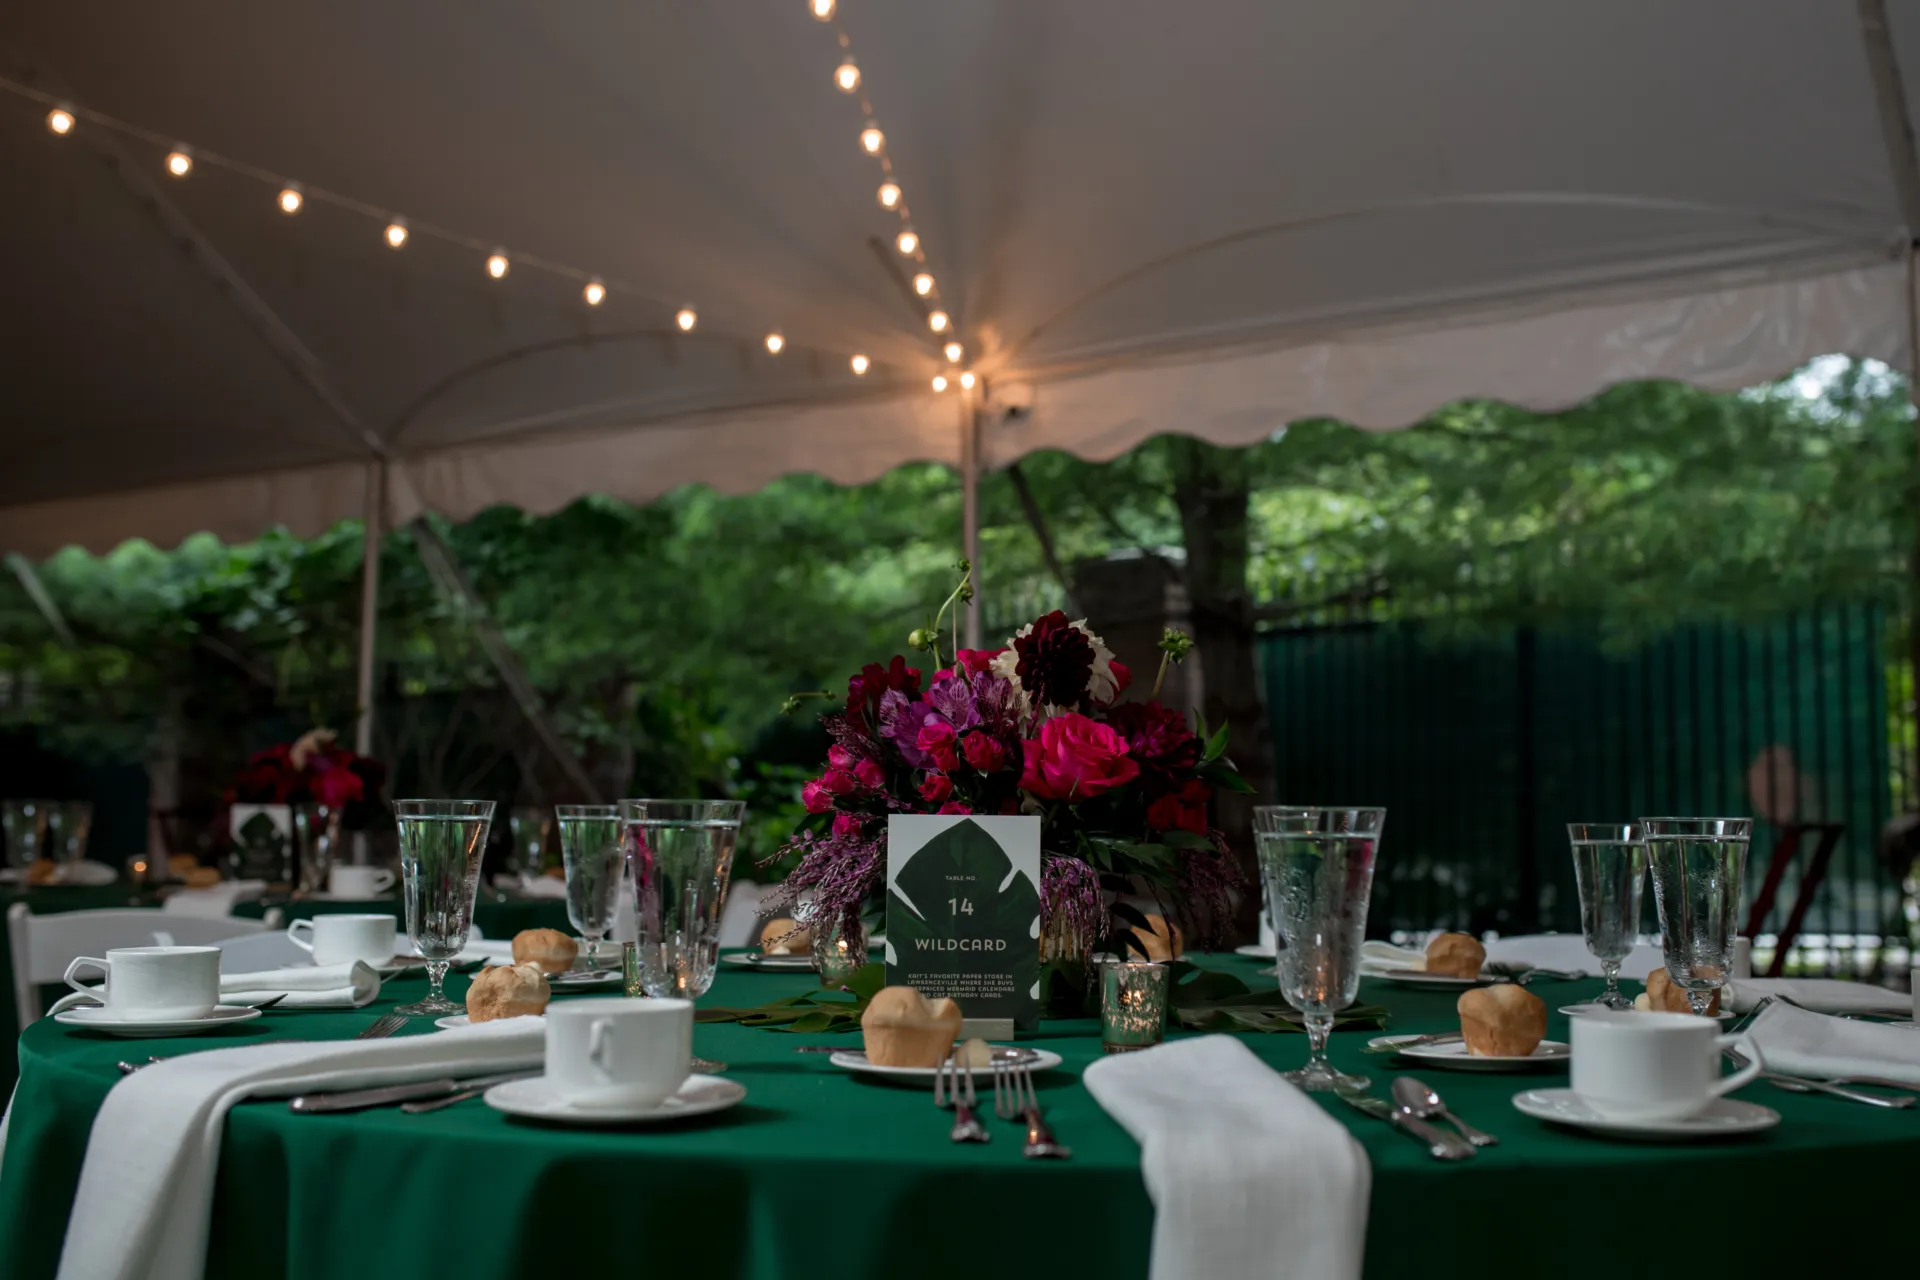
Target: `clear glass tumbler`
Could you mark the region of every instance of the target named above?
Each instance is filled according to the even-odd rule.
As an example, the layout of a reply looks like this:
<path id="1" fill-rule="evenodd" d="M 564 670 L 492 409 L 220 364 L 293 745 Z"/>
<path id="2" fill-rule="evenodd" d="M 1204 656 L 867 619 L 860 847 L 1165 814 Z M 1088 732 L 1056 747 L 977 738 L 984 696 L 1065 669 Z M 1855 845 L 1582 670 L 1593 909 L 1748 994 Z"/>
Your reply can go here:
<path id="1" fill-rule="evenodd" d="M 1740 920 L 1741 884 L 1752 825 L 1750 818 L 1650 818 L 1642 820 L 1661 929 L 1666 969 L 1672 982 L 1686 991 L 1693 1012 L 1707 1017 L 1714 997 L 1729 977 Z"/>
<path id="2" fill-rule="evenodd" d="M 402 1015 L 421 1016 L 463 1013 L 465 1009 L 444 997 L 443 984 L 450 963 L 466 946 L 470 933 L 475 899 L 494 809 L 493 801 L 457 800 L 401 800 L 395 802 L 407 930 L 420 955 L 428 961 L 429 993 L 422 1001 L 397 1009 Z"/>
<path id="3" fill-rule="evenodd" d="M 1587 947 L 1601 961 L 1607 987 L 1597 1003 L 1610 1010 L 1632 1009 L 1632 1002 L 1618 990 L 1621 963 L 1632 951 L 1638 932 L 1646 864 L 1644 830 L 1637 824 L 1570 823 L 1568 829 L 1581 908 L 1582 928 Z"/>
<path id="4" fill-rule="evenodd" d="M 637 908 L 638 947 L 641 982 L 648 996 L 695 999 L 710 988 L 717 965 L 722 908 L 745 806 L 736 801 L 638 799 L 620 802 L 620 816 L 625 827 Z"/>
<path id="5" fill-rule="evenodd" d="M 563 856 L 569 921 L 586 942 L 584 968 L 597 968 L 600 944 L 612 925 L 626 863 L 625 833 L 618 805 L 561 805 L 554 808 Z"/>
<path id="6" fill-rule="evenodd" d="M 23 872 L 42 855 L 46 840 L 50 802 L 35 800 L 8 800 L 0 804 L 0 828 L 4 829 L 7 865 Z"/>
<path id="7" fill-rule="evenodd" d="M 89 845 L 93 808 L 90 802 L 67 802 L 49 806 L 46 834 L 47 851 L 58 864 L 60 875 L 65 876 L 69 870 L 85 860 Z"/>
<path id="8" fill-rule="evenodd" d="M 1306 1090 L 1317 1091 L 1367 1087 L 1367 1078 L 1338 1072 L 1326 1058 L 1326 1044 L 1338 1011 L 1354 1003 L 1360 975 L 1360 950 L 1364 935 L 1374 868 L 1385 817 L 1384 808 L 1330 808 L 1261 805 L 1254 810 L 1256 850 L 1277 933 L 1279 985 L 1282 995 L 1305 1015 L 1310 1054 L 1306 1065 L 1284 1077 Z"/>

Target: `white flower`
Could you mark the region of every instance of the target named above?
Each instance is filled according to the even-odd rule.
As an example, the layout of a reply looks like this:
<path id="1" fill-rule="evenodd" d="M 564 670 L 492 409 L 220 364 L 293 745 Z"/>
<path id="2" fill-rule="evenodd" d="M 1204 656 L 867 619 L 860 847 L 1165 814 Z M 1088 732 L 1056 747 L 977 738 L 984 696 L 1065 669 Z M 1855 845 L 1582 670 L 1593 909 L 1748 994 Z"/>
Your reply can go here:
<path id="1" fill-rule="evenodd" d="M 336 735 L 331 729 L 316 728 L 299 738 L 292 746 L 289 752 L 289 761 L 294 771 L 303 771 L 311 758 L 317 753 L 331 747 Z"/>
<path id="2" fill-rule="evenodd" d="M 1101 638 L 1090 630 L 1085 619 L 1071 622 L 1070 626 L 1086 636 L 1092 647 L 1094 655 L 1087 696 L 1095 704 L 1109 703 L 1117 694 L 1117 684 L 1112 671 L 1113 654 Z M 1028 698 L 1017 674 L 1019 656 L 1014 647 L 1014 641 L 1029 636 L 1034 629 L 1034 624 L 1028 624 L 1007 641 L 1004 651 L 993 659 L 990 669 L 992 674 L 1009 681 L 1014 685 L 1023 708 L 1028 704 Z"/>

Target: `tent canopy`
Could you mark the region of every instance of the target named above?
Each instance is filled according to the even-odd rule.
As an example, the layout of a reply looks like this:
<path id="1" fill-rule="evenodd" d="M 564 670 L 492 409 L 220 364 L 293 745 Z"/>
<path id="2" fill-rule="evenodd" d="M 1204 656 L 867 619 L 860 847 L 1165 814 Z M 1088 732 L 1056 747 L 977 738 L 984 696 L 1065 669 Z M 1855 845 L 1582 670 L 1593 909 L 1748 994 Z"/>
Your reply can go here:
<path id="1" fill-rule="evenodd" d="M 278 522 L 304 534 L 365 510 L 369 461 L 385 458 L 390 518 L 436 510 L 458 519 L 497 502 L 546 511 L 590 491 L 641 501 L 693 480 L 741 492 L 797 470 L 858 482 L 914 458 L 960 463 L 971 413 L 929 384 L 947 365 L 875 194 L 882 173 L 858 143 L 860 108 L 831 83 L 843 51 L 802 0 L 759 3 L 298 0 L 263 6 L 192 0 L 114 10 L 23 0 L 0 15 L 0 169 L 6 173 L 0 325 L 0 547 L 32 553 L 207 530 L 238 539 Z M 1904 92 L 1873 71 L 1873 7 L 1799 0 L 1276 3 L 1271 0 L 1006 0 L 914 5 L 839 0 L 844 24 L 943 301 L 981 379 L 978 460 L 989 467 L 1042 447 L 1106 458 L 1162 431 L 1242 444 L 1315 414 L 1391 429 L 1468 394 L 1555 408 L 1624 378 L 1669 376 L 1723 389 L 1758 382 L 1830 350 L 1908 364 L 1911 140 L 1888 120 L 1920 109 L 1920 12 L 1903 8 L 1882 45 L 1909 74 Z M 56 137 L 24 88 L 473 239 L 385 246 L 382 218 L 314 200 L 295 218 L 274 209 L 276 184 L 208 164 L 170 179 L 158 144 L 89 122 Z M 532 269 L 534 256 L 604 276 L 614 292 L 589 309 L 576 279 Z M 527 262 L 494 281 L 481 265 L 492 244 Z M 700 315 L 691 335 L 673 326 L 683 304 Z"/>

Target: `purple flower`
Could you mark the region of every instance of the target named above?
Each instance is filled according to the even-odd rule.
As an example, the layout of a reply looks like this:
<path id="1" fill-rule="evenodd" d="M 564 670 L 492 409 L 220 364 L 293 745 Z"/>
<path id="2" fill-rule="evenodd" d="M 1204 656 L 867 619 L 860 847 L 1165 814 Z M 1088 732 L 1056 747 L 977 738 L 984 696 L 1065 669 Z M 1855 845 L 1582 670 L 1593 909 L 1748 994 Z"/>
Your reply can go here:
<path id="1" fill-rule="evenodd" d="M 878 714 L 880 736 L 893 744 L 910 767 L 924 770 L 932 767 L 932 756 L 918 746 L 918 737 L 931 712 L 927 702 L 919 700 L 909 701 L 901 692 L 890 690 L 881 698 Z"/>

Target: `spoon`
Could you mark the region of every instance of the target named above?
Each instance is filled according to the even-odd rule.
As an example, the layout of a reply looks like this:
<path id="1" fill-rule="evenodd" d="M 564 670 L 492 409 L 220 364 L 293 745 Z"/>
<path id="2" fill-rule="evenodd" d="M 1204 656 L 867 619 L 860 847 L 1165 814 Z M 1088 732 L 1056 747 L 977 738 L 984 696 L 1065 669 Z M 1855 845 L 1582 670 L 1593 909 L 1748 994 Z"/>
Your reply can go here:
<path id="1" fill-rule="evenodd" d="M 1497 1145 L 1497 1138 L 1469 1125 L 1451 1112 L 1437 1093 L 1425 1084 L 1410 1076 L 1401 1076 L 1394 1080 L 1391 1091 L 1395 1102 L 1418 1119 L 1430 1120 L 1436 1116 L 1447 1119 L 1474 1148 Z"/>

